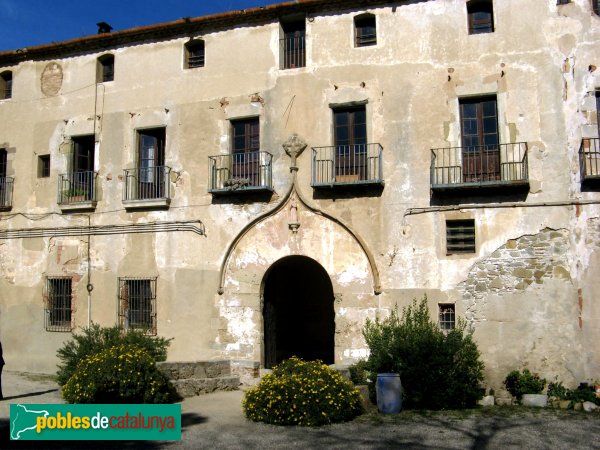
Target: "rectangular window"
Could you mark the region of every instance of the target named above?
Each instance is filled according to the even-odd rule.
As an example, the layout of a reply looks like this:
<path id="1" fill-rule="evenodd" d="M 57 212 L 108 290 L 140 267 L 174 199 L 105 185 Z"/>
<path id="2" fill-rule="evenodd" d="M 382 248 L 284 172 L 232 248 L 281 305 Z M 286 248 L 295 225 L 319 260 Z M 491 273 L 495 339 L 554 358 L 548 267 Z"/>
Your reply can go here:
<path id="1" fill-rule="evenodd" d="M 500 181 L 500 155 L 496 96 L 491 97 L 460 99 L 460 108 L 462 143 L 462 166 L 463 182 Z"/>
<path id="2" fill-rule="evenodd" d="M 599 5 L 599 0 L 592 0 L 592 9 L 594 13 L 594 14 L 598 15 L 600 14 Z"/>
<path id="3" fill-rule="evenodd" d="M 45 315 L 45 327 L 47 331 L 60 331 L 64 332 L 71 331 L 72 327 L 72 279 L 69 277 L 47 277 L 45 302 L 46 306 Z"/>
<path id="4" fill-rule="evenodd" d="M 139 329 L 149 334 L 155 335 L 157 331 L 156 322 L 156 284 L 157 278 L 141 278 L 123 277 L 119 279 L 119 320 L 121 328 L 126 329 Z"/>
<path id="5" fill-rule="evenodd" d="M 446 220 L 446 242 L 447 254 L 475 253 L 476 249 L 475 234 L 475 223 L 473 219 L 467 220 Z"/>
<path id="6" fill-rule="evenodd" d="M 39 155 L 38 158 L 38 166 L 37 170 L 38 174 L 38 178 L 45 178 L 50 176 L 50 155 Z"/>
<path id="7" fill-rule="evenodd" d="M 166 132 L 166 128 L 157 128 L 138 131 L 138 191 L 139 199 L 163 198 L 165 194 L 165 152 Z"/>
<path id="8" fill-rule="evenodd" d="M 97 82 L 110 82 L 114 80 L 114 55 L 110 54 L 104 54 L 97 59 L 98 63 Z"/>
<path id="9" fill-rule="evenodd" d="M 367 176 L 366 170 L 367 158 L 367 135 L 366 112 L 365 105 L 340 108 L 333 109 L 334 130 L 334 141 L 335 149 L 334 158 L 335 178 L 336 182 L 347 182 L 359 180 L 365 180 Z"/>
<path id="10" fill-rule="evenodd" d="M 232 133 L 232 177 L 239 179 L 243 183 L 251 186 L 255 186 L 259 185 L 260 171 L 260 126 L 259 117 L 231 121 Z"/>
<path id="11" fill-rule="evenodd" d="M 564 5 L 570 3 L 571 0 L 557 0 L 557 5 Z"/>
<path id="12" fill-rule="evenodd" d="M 189 69 L 193 68 L 204 67 L 205 63 L 205 44 L 203 40 L 193 40 L 185 43 L 185 50 L 186 62 L 185 67 Z"/>
<path id="13" fill-rule="evenodd" d="M 283 37 L 280 42 L 281 48 L 281 53 L 283 57 L 282 69 L 305 67 L 306 63 L 305 30 L 305 22 L 303 18 L 301 21 L 288 22 L 282 24 Z"/>
<path id="14" fill-rule="evenodd" d="M 367 14 L 354 18 L 355 28 L 355 47 L 371 46 L 377 44 L 376 24 L 376 17 L 371 14 Z"/>
<path id="15" fill-rule="evenodd" d="M 0 74 L 0 99 L 8 99 L 12 98 L 12 89 L 13 79 L 11 71 L 5 71 Z"/>
<path id="16" fill-rule="evenodd" d="M 3 178 L 7 176 L 7 150 L 2 148 L 0 148 L 0 178 Z"/>
<path id="17" fill-rule="evenodd" d="M 439 304 L 439 324 L 441 329 L 445 331 L 449 331 L 455 328 L 455 304 Z"/>
<path id="18" fill-rule="evenodd" d="M 492 0 L 472 0 L 467 3 L 469 34 L 475 34 L 490 33 L 494 31 L 493 10 L 493 4 Z"/>

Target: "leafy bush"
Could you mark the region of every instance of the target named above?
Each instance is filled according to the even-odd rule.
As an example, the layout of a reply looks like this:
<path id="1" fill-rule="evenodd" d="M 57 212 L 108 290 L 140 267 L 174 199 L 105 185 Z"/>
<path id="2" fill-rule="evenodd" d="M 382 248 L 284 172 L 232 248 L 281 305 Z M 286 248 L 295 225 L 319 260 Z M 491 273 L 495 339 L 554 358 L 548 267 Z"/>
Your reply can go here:
<path id="1" fill-rule="evenodd" d="M 153 358 L 145 349 L 127 344 L 121 344 L 103 350 L 96 354 L 85 357 L 80 363 L 74 373 L 63 387 L 62 392 L 63 398 L 70 403 L 167 403 L 174 399 L 174 390 L 165 376 L 157 369 Z"/>
<path id="2" fill-rule="evenodd" d="M 548 384 L 547 396 L 557 398 L 561 400 L 566 400 L 568 395 L 569 389 L 563 386 L 562 382 L 554 382 Z"/>
<path id="3" fill-rule="evenodd" d="M 567 400 L 571 400 L 571 405 L 574 405 L 576 403 L 588 401 L 600 405 L 600 399 L 596 396 L 594 388 L 586 383 L 581 383 L 577 389 L 568 390 L 566 397 Z"/>
<path id="4" fill-rule="evenodd" d="M 536 374 L 532 374 L 528 369 L 524 369 L 522 373 L 517 370 L 510 372 L 504 380 L 504 385 L 509 392 L 520 401 L 524 394 L 541 394 L 546 384 L 546 380 L 540 377 Z"/>
<path id="5" fill-rule="evenodd" d="M 369 369 L 368 365 L 366 361 L 359 361 L 349 367 L 350 376 L 350 380 L 356 385 L 364 385 L 371 381 L 372 374 L 368 371 Z"/>
<path id="6" fill-rule="evenodd" d="M 247 391 L 243 400 L 243 409 L 247 418 L 254 421 L 282 425 L 314 426 L 351 420 L 362 412 L 360 393 L 336 371 L 319 361 L 304 361 L 294 356 L 274 367 L 272 373 L 265 375 L 257 386 Z"/>
<path id="7" fill-rule="evenodd" d="M 57 351 L 57 355 L 61 362 L 58 367 L 57 376 L 57 383 L 62 386 L 66 384 L 75 371 L 78 363 L 88 356 L 96 354 L 108 348 L 123 344 L 134 346 L 145 349 L 154 361 L 165 361 L 170 340 L 164 338 L 145 335 L 141 330 L 129 330 L 125 333 L 119 326 L 103 328 L 96 324 L 92 324 L 89 328 L 84 328 L 82 334 L 73 334 L 73 340 L 67 342 Z"/>
<path id="8" fill-rule="evenodd" d="M 367 321 L 363 333 L 371 354 L 366 364 L 372 373 L 399 372 L 404 390 L 404 403 L 407 407 L 433 409 L 464 408 L 474 406 L 482 394 L 479 386 L 483 378 L 483 364 L 480 360 L 480 353 L 464 321 L 459 320 L 455 329 L 445 333 L 430 318 L 426 296 L 419 302 L 415 299 L 411 305 L 404 309 L 401 318 L 395 310 L 384 320 Z"/>

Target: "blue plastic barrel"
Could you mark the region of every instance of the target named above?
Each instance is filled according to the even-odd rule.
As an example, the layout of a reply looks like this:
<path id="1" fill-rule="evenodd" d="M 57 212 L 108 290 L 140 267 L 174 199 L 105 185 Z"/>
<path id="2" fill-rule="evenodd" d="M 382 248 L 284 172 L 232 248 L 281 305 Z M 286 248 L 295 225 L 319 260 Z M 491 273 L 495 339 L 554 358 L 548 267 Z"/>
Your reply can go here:
<path id="1" fill-rule="evenodd" d="M 402 405 L 402 387 L 399 373 L 379 373 L 377 377 L 376 387 L 377 405 L 380 412 L 386 414 L 395 414 L 400 412 Z"/>

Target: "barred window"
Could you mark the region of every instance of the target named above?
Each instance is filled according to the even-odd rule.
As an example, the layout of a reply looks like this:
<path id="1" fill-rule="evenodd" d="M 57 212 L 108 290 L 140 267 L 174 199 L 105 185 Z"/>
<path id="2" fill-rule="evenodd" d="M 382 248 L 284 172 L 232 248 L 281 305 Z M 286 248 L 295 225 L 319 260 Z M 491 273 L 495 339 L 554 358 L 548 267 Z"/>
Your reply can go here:
<path id="1" fill-rule="evenodd" d="M 377 44 L 376 24 L 376 17 L 371 14 L 364 14 L 354 18 L 355 32 L 355 47 L 359 47 L 375 45 Z"/>
<path id="2" fill-rule="evenodd" d="M 442 330 L 447 331 L 451 330 L 455 328 L 455 304 L 439 304 L 439 325 Z"/>
<path id="3" fill-rule="evenodd" d="M 185 44 L 185 55 L 186 59 L 185 63 L 185 67 L 189 69 L 193 68 L 204 67 L 205 63 L 205 44 L 203 40 L 191 40 Z"/>
<path id="4" fill-rule="evenodd" d="M 123 277 L 119 279 L 119 322 L 122 329 L 139 329 L 144 331 L 148 334 L 156 335 L 156 277 L 152 278 L 143 278 Z"/>
<path id="5" fill-rule="evenodd" d="M 66 332 L 71 331 L 72 327 L 71 318 L 72 320 L 72 279 L 69 277 L 48 277 L 46 286 L 45 301 L 46 308 L 45 311 L 45 327 L 47 331 L 59 331 Z"/>
<path id="6" fill-rule="evenodd" d="M 446 239 L 447 255 L 463 253 L 475 253 L 476 249 L 475 238 L 475 225 L 474 220 L 450 220 L 446 221 Z"/>

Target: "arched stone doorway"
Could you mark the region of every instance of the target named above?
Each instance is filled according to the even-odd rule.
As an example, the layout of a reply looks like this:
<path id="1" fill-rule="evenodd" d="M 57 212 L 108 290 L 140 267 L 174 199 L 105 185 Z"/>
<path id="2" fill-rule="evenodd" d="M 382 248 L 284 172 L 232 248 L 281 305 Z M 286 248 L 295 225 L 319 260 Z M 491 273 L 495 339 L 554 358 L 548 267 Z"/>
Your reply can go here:
<path id="1" fill-rule="evenodd" d="M 263 281 L 264 359 L 264 367 L 268 368 L 294 355 L 307 360 L 319 359 L 328 364 L 334 363 L 334 344 L 335 320 L 333 287 L 328 274 L 322 266 L 313 259 L 303 256 L 288 256 L 274 263 L 265 276 Z"/>

